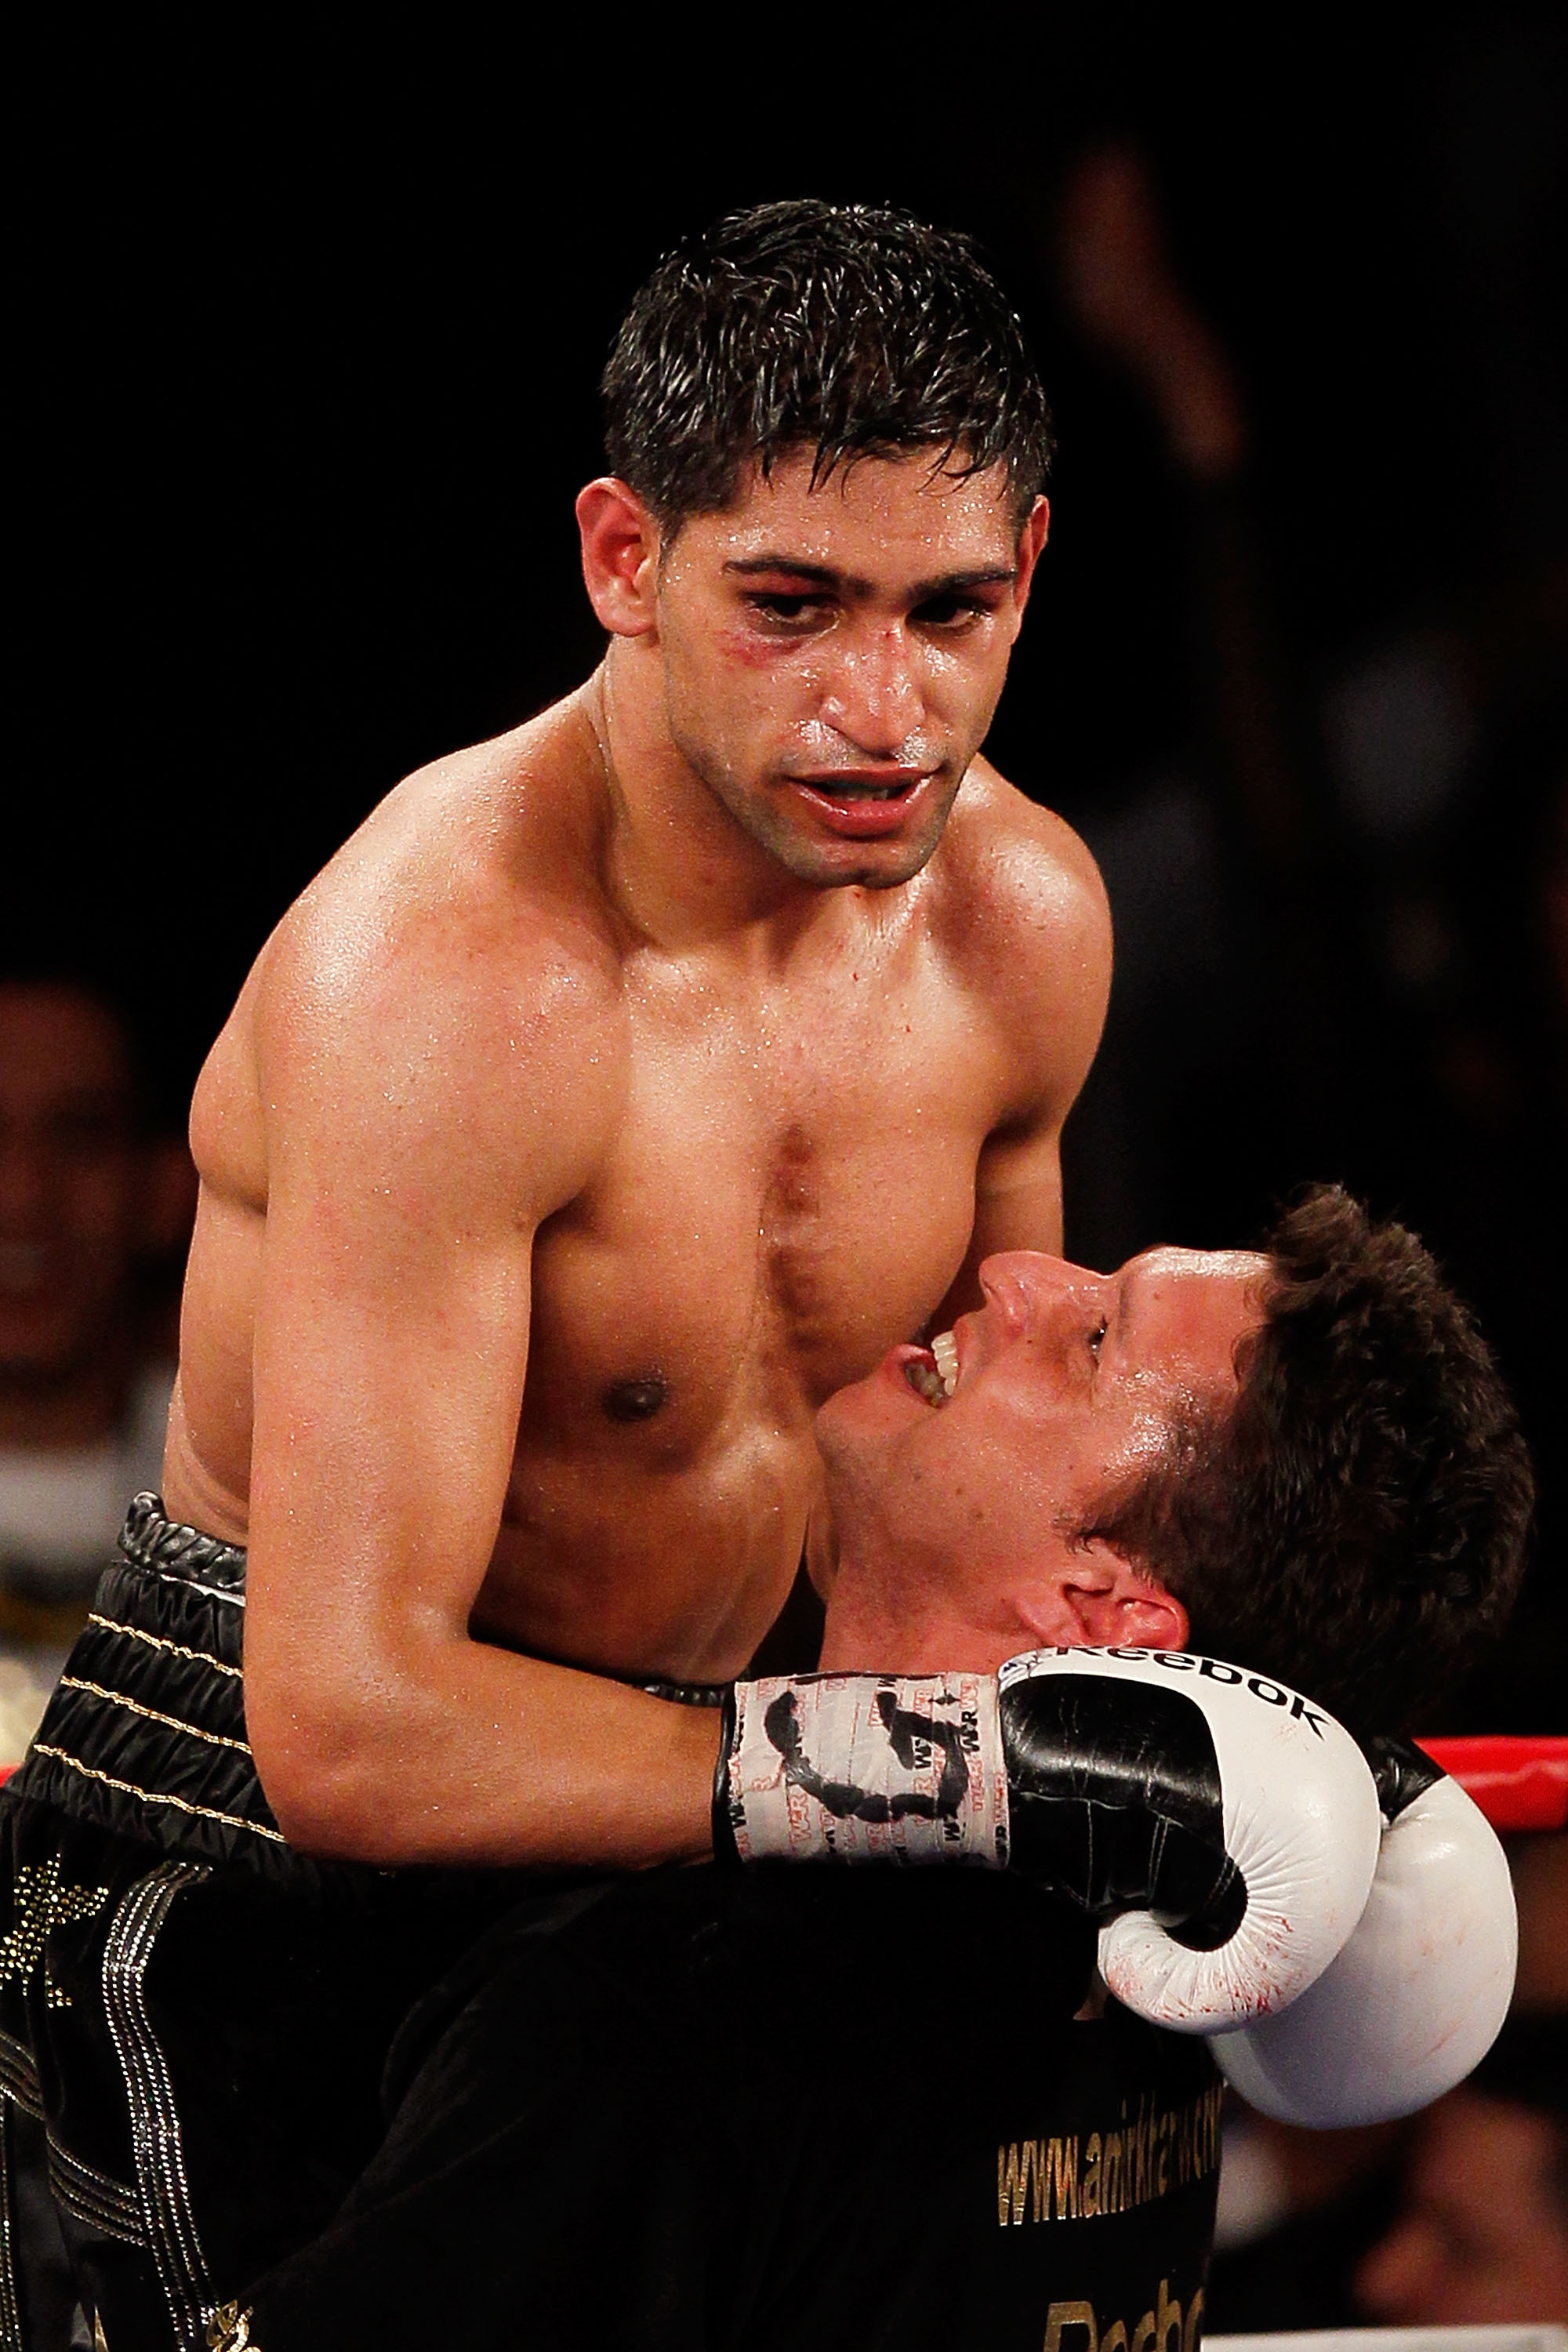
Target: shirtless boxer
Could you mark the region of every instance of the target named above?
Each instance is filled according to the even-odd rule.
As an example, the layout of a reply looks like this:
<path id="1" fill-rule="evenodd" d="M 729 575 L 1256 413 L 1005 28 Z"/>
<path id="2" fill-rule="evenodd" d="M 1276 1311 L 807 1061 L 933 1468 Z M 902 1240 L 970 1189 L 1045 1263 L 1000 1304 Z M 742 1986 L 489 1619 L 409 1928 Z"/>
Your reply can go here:
<path id="1" fill-rule="evenodd" d="M 411 778 L 375 812 L 270 940 L 200 1081 L 192 1118 L 202 1189 L 163 1488 L 171 1516 L 249 1549 L 246 1715 L 261 1777 L 285 1834 L 308 1850 L 385 1864 L 642 1863 L 706 1851 L 714 1727 L 573 1668 L 711 1681 L 741 1671 L 790 1591 L 817 1486 L 812 1414 L 898 1341 L 973 1300 L 973 1266 L 996 1248 L 1060 1246 L 1059 1131 L 1098 1042 L 1110 960 L 1104 896 L 1082 845 L 979 760 L 1045 538 L 1048 414 L 1011 314 L 962 243 L 888 216 L 798 204 L 731 224 L 658 272 L 636 302 L 609 367 L 609 476 L 579 499 L 584 576 L 610 648 L 589 684 L 527 728 Z"/>
<path id="2" fill-rule="evenodd" d="M 215 2080 L 246 2084 L 186 2174 L 230 2183 L 210 2201 L 281 2246 L 329 2210 L 373 2144 L 380 2059 L 398 2016 L 497 1898 L 473 1869 L 640 1864 L 707 1853 L 719 1723 L 584 1668 L 674 1684 L 740 1672 L 790 1593 L 819 1485 L 812 1416 L 828 1393 L 976 1296 L 973 1268 L 995 1248 L 1060 1245 L 1059 1130 L 1099 1039 L 1110 963 L 1104 894 L 1082 845 L 979 759 L 1046 535 L 1049 414 L 1013 315 L 965 243 L 895 215 L 800 203 L 731 221 L 660 267 L 633 306 L 607 373 L 609 474 L 578 501 L 587 591 L 611 642 L 594 678 L 530 726 L 410 778 L 371 816 L 268 941 L 198 1083 L 191 1129 L 202 1182 L 164 1476 L 166 1512 L 202 1541 L 138 1530 L 140 1556 L 190 1571 L 176 1612 L 139 1627 L 137 1687 L 114 1682 L 112 1754 L 44 1737 L 12 1807 L 9 1932 L 42 2000 L 41 1940 L 88 1906 L 131 2002 L 147 1970 L 210 2036 Z M 246 1545 L 244 1712 L 203 1723 L 205 1777 L 155 1789 L 133 1744 L 205 1706 L 193 1654 L 228 1656 L 186 1607 L 240 1620 L 220 1580 L 222 1547 Z M 98 2054 L 144 2149 L 162 2128 L 122 2089 L 112 2031 L 100 2022 Z M 92 2199 L 132 2178 L 130 2140 Z M 250 1747 L 268 1798 L 252 1819 Z M 93 1652 L 74 1680 L 109 1688 Z"/>
<path id="3" fill-rule="evenodd" d="M 1095 1898 L 1067 1867 L 1050 1883 L 1009 1873 L 769 1870 L 640 1873 L 521 1908 L 457 1970 L 403 2040 L 390 2137 L 329 2232 L 258 2284 L 220 2337 L 264 2352 L 324 2352 L 353 2339 L 396 2352 L 447 2342 L 482 2352 L 536 2338 L 554 2346 L 959 2347 L 1088 2352 L 1121 2321 L 1127 2341 L 1192 2352 L 1217 2185 L 1219 2083 L 1205 2040 L 1153 2030 L 1120 2003 L 1074 2020 L 1092 1974 Z M 1312 1425 L 1339 1419 L 1382 1464 L 1361 1497 L 1384 1496 L 1384 1555 L 1345 1559 L 1339 1612 L 1322 1612 L 1289 1564 L 1290 1525 L 1333 1512 L 1332 1442 L 1277 1526 L 1267 1605 L 1352 1713 L 1373 1706 L 1369 1654 L 1394 1711 L 1505 1603 L 1517 1573 L 1528 1481 L 1497 1382 L 1418 1247 L 1328 1193 L 1292 1212 L 1267 1259 L 1152 1252 L 1110 1278 L 1020 1253 L 987 1264 L 985 1309 L 958 1325 L 958 1379 L 948 1403 L 912 1349 L 830 1401 L 817 1420 L 839 1552 L 821 1661 L 840 1681 L 762 1685 L 804 1832 L 816 1739 L 828 1710 L 872 1678 L 937 1737 L 960 1716 L 963 1677 L 915 1678 L 949 1660 L 984 1675 L 1040 1641 L 1057 1646 L 1017 1689 L 1063 1701 L 1063 1778 L 1102 1879 L 1157 1770 L 1120 1707 L 1164 1686 L 1166 1790 L 1152 1799 L 1170 1843 L 1202 1769 L 1175 1759 L 1208 1692 L 1221 1779 L 1309 1780 L 1336 1727 L 1292 1712 L 1284 1683 L 1203 1672 L 1175 1577 L 1226 1657 L 1266 1635 L 1177 1541 L 1130 1557 L 1088 1534 L 1121 1482 L 1131 1432 L 1163 1399 L 1235 1393 L 1230 1355 L 1270 1291 L 1272 1368 L 1254 1354 L 1221 1445 L 1242 1462 L 1259 1415 L 1273 1419 L 1282 1485 L 1310 1454 Z M 1220 2062 L 1327 2123 L 1344 2083 L 1367 2114 L 1399 2112 L 1451 2086 L 1497 2032 L 1511 1988 L 1511 1895 L 1500 1844 L 1461 1791 L 1383 1745 L 1384 1858 L 1351 1944 L 1297 2004 L 1217 2041 Z M 866 1788 L 916 1788 L 922 1767 L 894 1756 L 867 1708 L 857 1755 Z M 1252 1899 L 1298 1911 L 1313 1899 L 1277 1853 L 1242 1863 Z M 1279 2034 L 1308 2002 L 1317 2011 L 1309 2061 L 1289 2085 Z M 1389 1642 L 1388 1585 L 1425 1595 L 1398 1653 Z M 1386 1428 L 1399 1421 L 1409 1470 L 1397 1513 Z M 1154 1483 L 1194 1486 L 1191 1446 Z M 832 1800 L 839 1832 L 854 1826 L 847 1789 Z M 1233 1787 L 1237 1814 L 1268 1810 Z M 1369 1937 L 1383 1972 L 1364 1981 Z"/>

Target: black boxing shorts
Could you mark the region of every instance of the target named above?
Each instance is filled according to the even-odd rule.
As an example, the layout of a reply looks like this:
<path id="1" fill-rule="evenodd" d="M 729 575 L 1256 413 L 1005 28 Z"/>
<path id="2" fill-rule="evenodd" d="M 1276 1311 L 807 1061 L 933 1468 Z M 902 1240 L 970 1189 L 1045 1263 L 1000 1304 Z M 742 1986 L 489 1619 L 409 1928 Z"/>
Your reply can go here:
<path id="1" fill-rule="evenodd" d="M 1007 1874 L 763 1864 L 743 1872 L 674 1865 L 580 1889 L 490 1929 L 413 2014 L 388 2066 L 394 2109 L 386 2138 L 327 2231 L 258 2280 L 214 2329 L 216 2345 L 258 2352 L 407 2352 L 637 2349 L 641 2352 L 1197 2352 L 1215 2209 L 1222 2084 L 1202 2039 L 1161 2032 L 1110 2002 L 1099 2019 L 1079 2017 L 1094 1970 L 1094 1925 L 1071 1906 Z"/>
<path id="2" fill-rule="evenodd" d="M 155 1496 L 140 1496 L 26 1761 L 0 1797 L 0 2352 L 56 2340 L 45 2310 L 58 2291 L 29 2252 L 45 2176 L 84 2306 L 115 2352 L 205 2346 L 212 2315 L 257 2273 L 324 2226 L 383 2137 L 382 2075 L 390 2044 L 406 2013 L 486 1926 L 542 1886 L 523 1872 L 390 1871 L 311 1860 L 285 1843 L 265 1798 L 247 1743 L 241 1675 L 245 1553 L 165 1518 Z"/>

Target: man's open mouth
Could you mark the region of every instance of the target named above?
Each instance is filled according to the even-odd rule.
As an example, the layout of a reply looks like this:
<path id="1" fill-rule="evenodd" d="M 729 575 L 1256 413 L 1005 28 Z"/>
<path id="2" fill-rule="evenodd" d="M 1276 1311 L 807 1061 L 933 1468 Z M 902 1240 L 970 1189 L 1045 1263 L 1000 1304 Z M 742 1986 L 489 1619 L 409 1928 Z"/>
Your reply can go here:
<path id="1" fill-rule="evenodd" d="M 958 1357 L 954 1334 L 950 1330 L 936 1335 L 929 1347 L 921 1349 L 904 1362 L 905 1378 L 911 1389 L 933 1408 L 944 1406 L 958 1386 Z"/>
<path id="2" fill-rule="evenodd" d="M 854 780 L 810 780 L 805 787 L 829 799 L 883 801 L 905 796 L 915 788 L 918 778 L 889 783 L 868 783 Z"/>
<path id="3" fill-rule="evenodd" d="M 915 820 L 915 813 L 931 804 L 927 788 L 932 785 L 938 772 L 904 767 L 789 775 L 784 779 L 813 810 L 816 824 L 846 840 L 859 843 L 880 841 L 899 835 Z"/>
<path id="4" fill-rule="evenodd" d="M 796 775 L 788 780 L 825 800 L 835 802 L 886 801 L 909 797 L 926 782 L 931 772 L 908 768 L 879 773 L 825 772 L 815 774 Z"/>

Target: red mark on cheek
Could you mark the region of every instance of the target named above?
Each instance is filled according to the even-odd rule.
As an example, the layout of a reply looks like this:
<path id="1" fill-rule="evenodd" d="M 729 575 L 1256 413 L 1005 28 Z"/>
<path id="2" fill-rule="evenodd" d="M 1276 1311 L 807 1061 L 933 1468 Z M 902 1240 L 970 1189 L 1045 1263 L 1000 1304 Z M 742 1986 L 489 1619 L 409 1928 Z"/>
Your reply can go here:
<path id="1" fill-rule="evenodd" d="M 721 658 L 731 666 L 753 670 L 771 670 L 788 667 L 798 654 L 798 648 L 742 632 L 723 632 L 718 636 L 717 644 Z"/>

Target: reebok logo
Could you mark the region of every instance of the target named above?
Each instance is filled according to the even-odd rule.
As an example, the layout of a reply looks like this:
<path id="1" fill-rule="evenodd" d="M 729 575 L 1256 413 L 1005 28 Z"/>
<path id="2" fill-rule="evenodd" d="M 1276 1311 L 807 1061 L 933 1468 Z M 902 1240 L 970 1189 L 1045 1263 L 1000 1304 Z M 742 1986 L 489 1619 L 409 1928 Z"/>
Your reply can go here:
<path id="1" fill-rule="evenodd" d="M 1267 1706 L 1287 1709 L 1291 1718 L 1305 1723 L 1321 1742 L 1324 1737 L 1322 1726 L 1329 1719 L 1301 1696 L 1268 1678 L 1248 1673 L 1226 1662 L 1184 1653 L 1155 1652 L 1135 1647 L 1100 1648 L 1062 1645 L 1033 1655 L 1092 1659 L 1100 1657 L 1130 1662 L 1148 1662 L 1172 1674 L 1193 1673 L 1226 1686 L 1241 1687 Z M 998 1681 L 1003 1691 L 1029 1677 L 1027 1659 L 1018 1661 L 1015 1671 L 1005 1667 Z"/>

